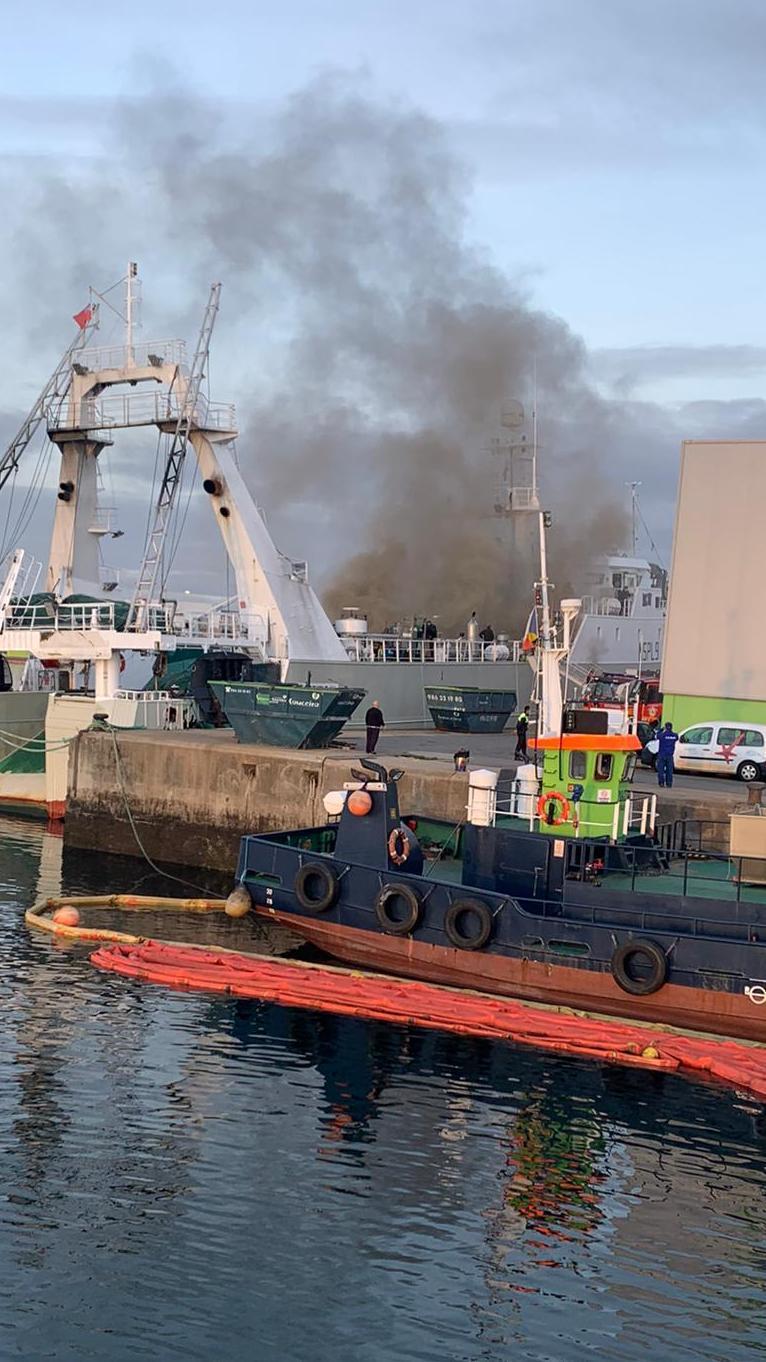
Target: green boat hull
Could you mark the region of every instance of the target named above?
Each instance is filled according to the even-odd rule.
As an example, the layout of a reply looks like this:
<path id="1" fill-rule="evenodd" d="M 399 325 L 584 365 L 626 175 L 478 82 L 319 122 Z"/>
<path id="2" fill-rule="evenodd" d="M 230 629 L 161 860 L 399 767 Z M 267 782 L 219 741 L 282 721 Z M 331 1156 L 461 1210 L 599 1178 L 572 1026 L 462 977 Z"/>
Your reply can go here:
<path id="1" fill-rule="evenodd" d="M 325 748 L 335 739 L 365 694 L 363 690 L 347 688 L 322 689 L 307 687 L 259 683 L 213 681 L 209 683 L 239 742 L 293 748 Z"/>

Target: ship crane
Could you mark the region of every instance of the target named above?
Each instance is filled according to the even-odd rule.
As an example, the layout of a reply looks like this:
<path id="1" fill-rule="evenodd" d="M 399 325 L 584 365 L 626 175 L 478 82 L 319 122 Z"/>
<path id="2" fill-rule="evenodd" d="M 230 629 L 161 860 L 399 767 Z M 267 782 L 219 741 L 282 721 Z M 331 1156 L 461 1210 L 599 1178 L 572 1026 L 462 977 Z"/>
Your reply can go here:
<path id="1" fill-rule="evenodd" d="M 98 305 L 92 305 L 90 320 L 79 331 L 66 350 L 22 425 L 0 460 L 0 491 L 18 467 L 21 458 L 46 415 L 52 401 L 63 399 L 68 393 L 71 381 L 72 367 L 78 352 L 83 349 L 91 334 L 98 327 Z"/>
<path id="2" fill-rule="evenodd" d="M 166 462 L 154 516 L 126 625 L 127 630 L 139 630 L 147 627 L 146 613 L 155 591 L 171 516 L 182 475 L 188 440 L 195 417 L 202 382 L 207 369 L 210 342 L 219 306 L 221 285 L 216 283 L 212 285 L 197 344 Z"/>

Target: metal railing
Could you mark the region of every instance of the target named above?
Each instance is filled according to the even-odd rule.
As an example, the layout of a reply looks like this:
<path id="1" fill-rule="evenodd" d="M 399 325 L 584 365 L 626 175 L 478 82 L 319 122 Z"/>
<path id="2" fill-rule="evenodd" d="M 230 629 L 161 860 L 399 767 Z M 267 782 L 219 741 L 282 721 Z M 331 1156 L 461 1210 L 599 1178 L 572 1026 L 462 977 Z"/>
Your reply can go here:
<path id="1" fill-rule="evenodd" d="M 171 423 L 178 420 L 182 402 L 178 395 L 166 391 L 144 392 L 122 393 L 114 392 L 102 397 L 85 397 L 78 403 L 66 403 L 59 409 L 50 409 L 47 414 L 48 428 L 52 430 L 79 430 L 100 431 L 146 425 Z M 199 428 L 232 431 L 236 429 L 235 405 L 223 403 L 210 403 L 200 397 L 194 412 L 192 424 Z"/>
<path id="2" fill-rule="evenodd" d="M 150 605 L 147 610 L 147 627 L 189 642 L 224 641 L 233 643 L 263 645 L 267 636 L 266 622 L 260 614 L 217 607 L 204 611 L 180 609 L 175 601 Z"/>
<path id="3" fill-rule="evenodd" d="M 685 845 L 669 850 L 665 843 L 678 841 L 678 824 L 660 827 L 655 841 L 640 845 L 615 844 L 587 840 L 570 843 L 567 852 L 567 879 L 608 883 L 616 890 L 627 887 L 624 880 L 630 878 L 630 892 L 651 893 L 652 880 L 662 880 L 657 892 L 680 898 L 720 899 L 727 902 L 766 904 L 766 883 L 759 877 L 752 882 L 747 881 L 755 862 L 762 864 L 766 877 L 766 861 L 756 857 L 733 857 L 723 850 Z M 750 940 L 748 923 L 723 918 L 714 920 L 689 918 L 689 930 L 709 932 L 712 927 L 717 927 L 716 935 L 726 935 L 739 939 Z M 644 905 L 641 918 L 667 916 L 668 910 L 658 906 L 655 913 Z M 609 914 L 621 911 L 635 914 L 635 908 L 618 909 L 612 896 L 609 903 Z M 615 883 L 613 876 L 621 876 L 622 884 Z M 700 837 L 700 844 L 707 843 L 707 837 Z M 667 827 L 674 829 L 668 838 Z"/>
<path id="4" fill-rule="evenodd" d="M 184 365 L 186 358 L 186 346 L 184 341 L 180 339 L 145 341 L 132 346 L 132 367 L 157 367 L 157 363 Z M 89 347 L 78 352 L 76 359 L 77 365 L 92 372 L 112 369 L 123 369 L 128 367 L 128 348 L 123 344 L 110 346 L 97 346 Z"/>
<path id="5" fill-rule="evenodd" d="M 5 630 L 54 631 L 85 631 L 95 629 L 115 629 L 115 603 L 106 602 L 30 604 L 17 601 L 9 606 L 6 613 Z"/>
<path id="6" fill-rule="evenodd" d="M 341 635 L 341 640 L 351 660 L 363 662 L 386 662 L 409 663 L 483 662 L 487 663 L 505 661 L 519 662 L 523 656 L 521 641 L 516 640 L 501 643 L 442 638 L 431 640 L 407 638 L 382 634 L 365 634 L 361 635 Z"/>

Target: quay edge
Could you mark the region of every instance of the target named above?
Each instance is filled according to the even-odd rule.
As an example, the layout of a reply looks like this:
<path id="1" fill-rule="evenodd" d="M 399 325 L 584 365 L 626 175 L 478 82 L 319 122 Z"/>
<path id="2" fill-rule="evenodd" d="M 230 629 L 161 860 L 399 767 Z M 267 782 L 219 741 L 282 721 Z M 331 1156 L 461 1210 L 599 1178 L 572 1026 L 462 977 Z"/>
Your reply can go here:
<path id="1" fill-rule="evenodd" d="M 327 822 L 322 800 L 328 790 L 341 788 L 361 754 L 331 750 L 308 751 L 239 744 L 230 731 L 156 732 L 125 730 L 116 735 L 120 762 L 118 771 L 112 732 L 88 730 L 79 734 L 70 749 L 67 807 L 64 829 L 65 845 L 117 854 L 140 855 L 126 808 L 126 797 L 140 840 L 151 859 L 234 872 L 241 838 L 246 833 L 286 827 L 306 827 Z M 393 763 L 405 770 L 400 789 L 403 808 L 416 807 L 457 823 L 465 817 L 468 775 L 454 772 L 451 762 L 398 758 Z"/>
<path id="2" fill-rule="evenodd" d="M 322 800 L 328 790 L 341 788 L 361 754 L 334 750 L 307 751 L 239 744 L 229 731 L 164 732 L 125 729 L 116 735 L 120 760 L 118 773 L 112 733 L 88 729 L 77 736 L 70 749 L 68 798 L 64 830 L 65 846 L 117 854 L 141 855 L 126 809 L 126 801 L 145 851 L 155 860 L 234 872 L 242 835 L 270 830 L 314 826 L 327 822 Z M 415 809 L 458 823 L 465 817 L 468 777 L 443 760 L 383 756 L 382 762 L 406 770 L 399 789 L 402 810 Z M 728 850 L 728 815 L 746 802 L 746 792 L 735 782 L 721 782 L 721 792 L 697 794 L 687 788 L 660 793 L 659 816 L 662 822 L 685 817 L 714 823 L 707 841 L 711 849 Z"/>

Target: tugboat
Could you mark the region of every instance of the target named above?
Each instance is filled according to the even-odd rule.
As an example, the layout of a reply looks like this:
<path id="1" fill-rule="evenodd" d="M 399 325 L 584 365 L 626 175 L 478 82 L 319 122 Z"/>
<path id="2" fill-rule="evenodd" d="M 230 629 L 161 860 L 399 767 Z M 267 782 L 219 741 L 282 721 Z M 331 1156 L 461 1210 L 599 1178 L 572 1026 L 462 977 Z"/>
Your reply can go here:
<path id="1" fill-rule="evenodd" d="M 607 733 L 607 714 L 566 709 L 561 701 L 560 664 L 580 602 L 562 602 L 564 646 L 558 646 L 548 604 L 543 515 L 540 521 L 542 630 L 538 737 L 531 742 L 538 764 L 520 767 L 508 806 L 498 805 L 496 771 L 474 771 L 469 778 L 467 819 L 456 826 L 414 810 L 400 811 L 397 786 L 402 773 L 364 760 L 343 789 L 326 795 L 327 825 L 243 837 L 236 877 L 258 913 L 284 924 L 337 959 L 396 974 L 538 1002 L 766 1042 L 766 892 L 750 864 L 706 847 L 701 826 L 677 822 L 657 828 L 656 795 L 633 800 L 632 781 L 639 741 L 632 733 Z"/>

